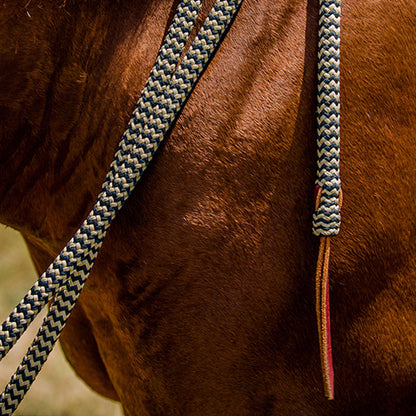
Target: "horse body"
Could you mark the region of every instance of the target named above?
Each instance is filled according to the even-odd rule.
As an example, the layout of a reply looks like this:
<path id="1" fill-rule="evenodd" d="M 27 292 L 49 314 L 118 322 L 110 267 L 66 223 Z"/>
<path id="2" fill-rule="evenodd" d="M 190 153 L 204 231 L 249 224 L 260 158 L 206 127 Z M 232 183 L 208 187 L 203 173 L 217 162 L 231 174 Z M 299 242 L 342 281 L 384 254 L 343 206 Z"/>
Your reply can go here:
<path id="1" fill-rule="evenodd" d="M 416 154 L 414 101 L 416 96 L 416 72 L 411 58 L 416 57 L 415 1 L 343 1 L 342 40 L 342 174 L 344 197 L 342 233 L 334 240 L 330 263 L 333 343 L 336 377 L 336 400 L 330 403 L 323 398 L 314 305 L 314 274 L 318 243 L 311 233 L 316 152 L 315 137 L 317 2 L 245 0 L 236 20 L 149 169 L 111 227 L 93 271 L 60 339 L 68 359 L 80 376 L 99 393 L 121 401 L 127 415 L 322 415 L 415 414 L 416 373 L 415 258 L 416 205 L 414 195 L 416 169 L 411 156 Z M 134 103 L 152 65 L 175 7 L 171 0 L 131 2 L 32 2 L 3 3 L 0 15 L 0 115 L 2 119 L 0 149 L 3 174 L 0 183 L 0 220 L 23 233 L 39 273 L 49 265 L 91 209 Z M 205 1 L 202 13 L 205 17 L 213 2 Z"/>

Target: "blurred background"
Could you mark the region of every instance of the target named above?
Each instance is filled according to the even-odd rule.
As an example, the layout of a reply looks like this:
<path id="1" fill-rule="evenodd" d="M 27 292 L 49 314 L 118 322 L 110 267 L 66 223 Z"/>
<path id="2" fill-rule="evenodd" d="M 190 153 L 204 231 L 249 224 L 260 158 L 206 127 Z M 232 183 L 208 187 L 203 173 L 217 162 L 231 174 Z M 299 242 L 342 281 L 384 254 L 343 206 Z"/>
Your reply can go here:
<path id="1" fill-rule="evenodd" d="M 103 398 L 92 391 L 76 375 L 65 359 L 58 343 L 24 400 L 14 415 L 30 416 L 122 416 L 122 411 L 119 404 Z M 24 242 L 20 234 L 13 230 L 0 225 L 0 318 L 2 323 L 9 314 L 38 278 Z M 0 387 L 2 392 L 31 343 L 42 321 L 44 314 L 36 318 L 24 335 L 16 345 L 0 363 Z"/>

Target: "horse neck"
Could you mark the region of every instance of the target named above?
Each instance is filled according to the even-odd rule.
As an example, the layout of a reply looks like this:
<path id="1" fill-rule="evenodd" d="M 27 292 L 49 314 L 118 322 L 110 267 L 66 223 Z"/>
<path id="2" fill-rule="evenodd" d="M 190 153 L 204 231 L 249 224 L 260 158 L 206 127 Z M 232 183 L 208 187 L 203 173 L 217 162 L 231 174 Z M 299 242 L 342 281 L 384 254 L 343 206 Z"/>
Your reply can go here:
<path id="1" fill-rule="evenodd" d="M 3 171 L 0 187 L 0 221 L 19 230 L 25 235 L 53 246 L 58 251 L 80 224 L 91 208 L 113 156 L 115 149 L 155 58 L 178 1 L 169 0 L 130 2 L 102 1 L 91 7 L 91 3 L 73 0 L 59 5 L 51 1 L 33 1 L 27 4 L 7 4 L 1 18 L 0 35 L 1 64 L 5 69 L 0 80 L 0 118 L 5 121 L 1 126 L 0 155 Z M 290 16 L 306 8 L 305 1 L 276 1 L 251 0 L 244 3 L 243 19 L 255 28 L 256 34 L 249 34 L 253 45 L 260 48 L 263 62 L 271 61 L 268 43 L 257 45 L 256 40 L 284 35 L 290 25 Z M 200 27 L 215 0 L 205 0 L 196 27 Z M 250 65 L 251 78 L 255 78 L 255 71 L 261 71 L 263 65 Z"/>

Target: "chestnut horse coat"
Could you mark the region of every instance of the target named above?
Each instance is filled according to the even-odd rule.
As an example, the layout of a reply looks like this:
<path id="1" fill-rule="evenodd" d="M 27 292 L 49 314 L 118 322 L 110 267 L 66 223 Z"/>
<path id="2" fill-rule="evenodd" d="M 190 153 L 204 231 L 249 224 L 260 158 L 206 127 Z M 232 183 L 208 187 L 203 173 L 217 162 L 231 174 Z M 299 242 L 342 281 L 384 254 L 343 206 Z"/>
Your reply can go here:
<path id="1" fill-rule="evenodd" d="M 121 402 L 127 415 L 265 416 L 270 415 L 414 415 L 416 411 L 416 116 L 416 0 L 343 0 L 342 29 L 342 175 L 344 194 L 342 233 L 333 242 L 330 267 L 336 400 L 329 402 L 323 397 L 314 304 L 314 274 L 318 242 L 311 232 L 315 172 L 317 0 L 245 0 L 236 20 L 158 154 L 110 230 L 94 268 L 61 339 L 68 360 L 83 379 L 97 392 Z M 178 1 L 168 0 L 65 0 L 3 0 L 0 4 L 0 221 L 22 232 L 39 273 L 43 271 L 71 237 L 93 205 L 121 135 L 157 53 Z M 202 13 L 205 17 L 214 1 L 205 0 Z"/>

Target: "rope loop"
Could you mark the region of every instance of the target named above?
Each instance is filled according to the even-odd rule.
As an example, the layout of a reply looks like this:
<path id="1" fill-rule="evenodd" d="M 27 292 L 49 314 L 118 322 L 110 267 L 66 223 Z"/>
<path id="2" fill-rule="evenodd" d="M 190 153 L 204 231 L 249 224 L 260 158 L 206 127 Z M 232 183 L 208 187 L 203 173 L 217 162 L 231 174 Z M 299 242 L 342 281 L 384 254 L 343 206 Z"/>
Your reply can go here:
<path id="1" fill-rule="evenodd" d="M 202 0 L 183 0 L 178 7 L 172 24 L 156 59 L 155 63 L 115 155 L 95 205 L 81 227 L 60 254 L 53 262 L 3 324 L 0 333 L 0 359 L 5 356 L 47 302 L 56 295 L 39 331 L 27 353 L 0 398 L 0 416 L 12 414 L 30 387 L 57 340 L 72 310 L 93 265 L 106 233 L 112 221 L 129 196 L 153 157 L 159 145 L 185 103 L 187 98 L 219 45 L 222 37 L 239 8 L 242 0 L 217 0 L 211 12 L 179 67 L 178 62 L 193 26 Z"/>

